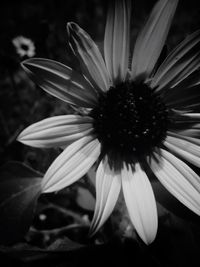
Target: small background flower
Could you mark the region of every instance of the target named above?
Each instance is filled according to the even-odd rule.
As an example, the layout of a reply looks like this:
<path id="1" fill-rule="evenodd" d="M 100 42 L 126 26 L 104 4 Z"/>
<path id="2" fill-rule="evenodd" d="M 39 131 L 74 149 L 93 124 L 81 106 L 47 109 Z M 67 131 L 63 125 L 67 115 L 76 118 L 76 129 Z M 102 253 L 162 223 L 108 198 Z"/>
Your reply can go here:
<path id="1" fill-rule="evenodd" d="M 61 151 L 54 149 L 40 150 L 24 146 L 15 140 L 20 131 L 29 125 L 44 118 L 56 115 L 79 112 L 39 90 L 26 76 L 19 66 L 20 61 L 12 44 L 12 40 L 17 36 L 25 36 L 29 39 L 34 41 L 37 57 L 47 57 L 64 63 L 77 69 L 81 67 L 72 55 L 69 48 L 66 44 L 66 31 L 65 26 L 67 21 L 75 21 L 90 33 L 102 50 L 102 43 L 106 10 L 106 3 L 100 0 L 78 1 L 42 1 L 38 2 L 21 0 L 22 1 L 5 1 L 0 7 L 0 37 L 1 41 L 0 48 L 0 82 L 1 86 L 0 95 L 0 155 L 1 165 L 10 160 L 21 161 L 38 170 L 44 172 Z M 124 242 L 123 246 L 116 244 L 103 248 L 102 252 L 94 252 L 101 263 L 104 254 L 111 261 L 118 262 L 121 258 L 116 256 L 120 252 L 123 256 L 123 262 L 128 264 L 137 260 L 140 256 L 142 261 L 146 257 L 150 263 L 156 258 L 154 265 L 165 265 L 172 266 L 176 264 L 184 263 L 192 265 L 192 261 L 200 247 L 200 235 L 199 220 L 183 208 L 178 209 L 175 204 L 173 212 L 159 206 L 161 218 L 157 242 L 147 251 L 141 253 L 134 241 L 120 240 Z M 60 228 L 63 236 L 83 244 L 88 244 L 87 233 L 88 222 L 85 218 L 91 221 L 94 205 L 94 199 L 91 194 L 86 188 L 92 184 L 77 184 L 57 194 L 42 197 L 39 202 L 32 227 L 25 239 L 25 244 L 46 248 L 55 241 L 60 239 L 61 235 L 59 231 L 53 236 L 52 231 L 42 232 L 51 229 Z M 198 0 L 184 1 L 180 3 L 166 44 L 169 51 L 190 33 L 199 28 L 200 22 Z M 104 229 L 92 242 L 101 244 L 113 238 L 110 229 L 120 230 L 118 220 L 125 230 L 123 234 L 128 238 L 132 237 L 133 232 L 125 215 L 123 221 L 117 211 L 106 225 Z M 147 16 L 155 1 L 134 0 L 133 7 L 133 20 L 134 26 L 130 37 L 134 41 Z M 88 260 L 83 256 L 82 260 L 72 256 L 72 266 Z M 90 258 L 93 252 L 87 251 L 86 255 Z M 77 223 L 83 227 L 76 228 Z M 69 229 L 62 228 L 70 225 Z"/>
<path id="2" fill-rule="evenodd" d="M 35 47 L 34 42 L 30 39 L 23 36 L 16 36 L 12 41 L 13 44 L 15 48 L 17 53 L 18 53 L 21 58 L 26 57 L 30 58 L 31 57 L 35 56 Z"/>

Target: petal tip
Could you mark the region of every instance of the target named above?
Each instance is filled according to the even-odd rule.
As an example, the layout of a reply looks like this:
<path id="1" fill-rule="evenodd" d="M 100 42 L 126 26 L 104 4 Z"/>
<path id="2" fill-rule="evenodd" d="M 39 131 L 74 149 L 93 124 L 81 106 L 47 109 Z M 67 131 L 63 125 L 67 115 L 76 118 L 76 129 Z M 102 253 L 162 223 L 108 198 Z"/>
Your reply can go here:
<path id="1" fill-rule="evenodd" d="M 45 174 L 41 184 L 41 189 L 42 193 L 51 193 L 59 190 L 52 190 L 54 189 L 53 186 L 49 186 L 48 179 L 47 181 L 46 175 L 47 174 Z"/>
<path id="2" fill-rule="evenodd" d="M 140 233 L 140 234 L 138 233 L 140 237 L 146 245 L 149 245 L 153 243 L 156 238 L 157 234 L 158 226 L 158 220 L 156 220 L 154 227 L 151 229 L 150 229 L 144 233 Z"/>
<path id="3" fill-rule="evenodd" d="M 25 68 L 29 68 L 27 67 L 32 64 L 30 63 L 35 61 L 35 58 L 29 58 L 31 59 L 27 59 L 23 61 L 20 63 L 23 69 L 24 68 L 25 70 Z"/>
<path id="4" fill-rule="evenodd" d="M 16 141 L 23 143 L 23 132 L 25 131 L 23 131 L 17 136 Z"/>
<path id="5" fill-rule="evenodd" d="M 74 22 L 68 22 L 67 25 L 67 30 L 69 35 L 73 34 L 73 33 L 78 31 L 80 28 L 81 27 L 77 26 L 79 25 Z"/>
<path id="6" fill-rule="evenodd" d="M 100 227 L 99 223 L 97 226 L 95 221 L 92 221 L 90 227 L 88 235 L 90 238 L 94 237 L 94 236 L 98 231 L 101 227 Z"/>
<path id="7" fill-rule="evenodd" d="M 22 61 L 20 64 L 23 70 L 26 71 L 27 71 L 27 67 L 29 63 L 29 59 Z"/>
<path id="8" fill-rule="evenodd" d="M 93 229 L 93 225 L 92 227 L 91 225 L 88 233 L 89 238 L 91 238 L 95 235 L 96 231 Z"/>
<path id="9" fill-rule="evenodd" d="M 67 25 L 66 25 L 68 33 L 69 34 L 71 29 L 72 29 L 73 22 L 67 22 Z"/>

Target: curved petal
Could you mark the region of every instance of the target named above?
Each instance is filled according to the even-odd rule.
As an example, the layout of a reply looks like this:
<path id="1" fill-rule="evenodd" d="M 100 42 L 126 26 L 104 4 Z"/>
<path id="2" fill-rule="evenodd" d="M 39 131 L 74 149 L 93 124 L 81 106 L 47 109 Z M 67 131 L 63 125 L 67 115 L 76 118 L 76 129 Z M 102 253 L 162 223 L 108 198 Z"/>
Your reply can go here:
<path id="1" fill-rule="evenodd" d="M 166 140 L 165 140 L 164 144 L 169 150 L 178 155 L 182 158 L 186 160 L 194 165 L 198 167 L 200 167 L 200 146 L 186 140 L 180 139 L 182 138 L 177 138 L 173 136 L 167 136 Z"/>
<path id="2" fill-rule="evenodd" d="M 181 202 L 190 209 L 197 214 L 200 215 L 200 181 L 198 176 L 184 163 L 175 157 L 170 153 L 162 149 L 161 150 L 162 156 L 159 161 L 152 159 L 150 166 L 152 170 L 159 180 L 167 190 L 177 198 Z M 158 159 L 161 156 L 157 154 Z"/>
<path id="3" fill-rule="evenodd" d="M 191 119 L 192 120 L 194 120 L 200 122 L 200 113 L 186 113 L 183 115 Z"/>
<path id="4" fill-rule="evenodd" d="M 114 12 L 112 7 L 110 7 L 107 18 L 105 33 L 104 40 L 104 53 L 106 65 L 111 77 L 113 82 L 116 81 L 123 81 L 126 77 L 127 72 L 128 68 L 129 55 L 130 51 L 129 52 L 130 38 L 130 28 L 131 6 L 131 1 L 117 0 L 115 3 Z"/>
<path id="5" fill-rule="evenodd" d="M 199 80 L 200 83 L 200 71 L 194 71 L 196 72 L 192 74 L 187 78 L 182 81 L 176 86 L 169 90 L 166 89 L 164 92 L 164 100 L 168 107 L 173 109 L 184 110 L 192 112 L 200 112 L 200 104 L 199 106 L 200 100 L 200 87 L 198 83 L 194 83 L 197 82 L 197 76 Z M 191 78 L 193 77 L 194 79 Z"/>
<path id="6" fill-rule="evenodd" d="M 75 182 L 87 173 L 87 172 L 92 166 L 98 158 L 100 154 L 100 144 L 98 140 L 90 136 L 86 136 L 73 143 L 64 150 L 55 160 L 51 165 L 47 171 L 43 179 L 42 184 L 42 192 L 46 193 L 60 190 L 67 186 L 68 186 Z"/>
<path id="7" fill-rule="evenodd" d="M 108 73 L 102 56 L 97 46 L 86 32 L 75 23 L 71 22 L 70 21 L 67 25 L 67 30 L 68 32 L 70 45 L 74 54 L 78 57 L 80 61 L 87 70 L 90 75 L 92 79 L 101 90 L 106 91 L 107 91 L 110 85 L 110 81 Z"/>
<path id="8" fill-rule="evenodd" d="M 169 131 L 167 132 L 169 136 L 177 138 L 181 140 L 185 140 L 195 145 L 200 146 L 200 138 L 199 140 L 200 133 L 200 129 L 196 128 L 197 129 L 193 128 L 195 129 L 190 129 L 177 132 L 177 133 Z"/>
<path id="9" fill-rule="evenodd" d="M 170 123 L 169 127 L 170 131 L 177 132 L 187 130 L 185 129 L 190 129 L 195 128 L 195 125 L 199 124 L 200 118 L 200 113 L 188 113 L 188 111 L 180 110 L 171 110 L 170 117 Z"/>
<path id="10" fill-rule="evenodd" d="M 122 184 L 124 195 L 125 200 L 130 217 L 132 222 L 135 227 L 137 232 L 142 239 L 146 244 L 150 244 L 155 238 L 157 231 L 158 224 L 157 211 L 156 204 L 153 191 L 151 185 L 147 176 L 145 172 L 140 167 L 139 163 L 135 163 L 135 171 L 131 170 L 131 166 L 124 166 L 121 173 L 122 175 Z"/>
<path id="11" fill-rule="evenodd" d="M 151 85 L 153 87 L 159 87 L 155 90 L 160 90 L 165 88 L 168 89 L 177 85 L 183 80 L 185 79 L 192 73 L 200 67 L 200 30 L 199 30 L 190 35 L 173 50 L 159 68 L 156 73 L 152 80 Z M 176 90 L 176 88 L 173 89 Z"/>
<path id="12" fill-rule="evenodd" d="M 59 147 L 66 146 L 78 139 L 82 138 L 82 137 L 91 133 L 93 129 L 92 124 L 92 117 L 84 117 L 77 115 L 63 115 L 61 116 L 57 116 L 49 118 L 43 120 L 33 124 L 28 127 L 23 131 L 22 131 L 18 137 L 18 141 L 30 146 L 37 147 L 45 148 L 54 147 Z"/>
<path id="13" fill-rule="evenodd" d="M 88 81 L 80 74 L 73 70 L 69 67 L 62 64 L 58 62 L 51 60 L 39 58 L 32 58 L 22 62 L 22 66 L 27 73 L 33 81 L 37 83 L 41 88 L 50 94 L 66 102 L 83 107 L 89 108 L 94 107 L 97 102 L 97 94 L 94 89 Z"/>
<path id="14" fill-rule="evenodd" d="M 197 142 L 195 143 L 200 145 L 200 138 L 199 140 L 200 134 L 200 129 L 194 128 L 190 128 L 192 129 L 183 130 L 177 133 L 181 136 L 185 138 L 186 138 L 186 140 L 190 141 L 191 139 L 191 142 L 195 141 Z"/>
<path id="15" fill-rule="evenodd" d="M 95 234 L 98 230 L 104 223 L 113 211 L 119 195 L 121 187 L 121 178 L 120 174 L 116 174 L 110 167 L 106 156 L 101 162 L 97 170 L 96 177 L 96 202 L 95 209 L 90 231 L 91 234 Z"/>
<path id="16" fill-rule="evenodd" d="M 200 195 L 200 177 L 185 163 L 174 155 L 167 151 L 163 149 L 161 149 L 162 153 L 162 156 L 172 164 L 187 180 L 199 193 Z"/>
<path id="17" fill-rule="evenodd" d="M 153 9 L 151 14 L 144 27 L 140 33 L 137 39 L 134 50 L 133 54 L 132 65 L 132 80 L 142 75 L 146 78 L 150 75 L 153 70 L 156 63 L 159 57 L 168 34 L 171 23 L 179 0 L 160 0 Z"/>

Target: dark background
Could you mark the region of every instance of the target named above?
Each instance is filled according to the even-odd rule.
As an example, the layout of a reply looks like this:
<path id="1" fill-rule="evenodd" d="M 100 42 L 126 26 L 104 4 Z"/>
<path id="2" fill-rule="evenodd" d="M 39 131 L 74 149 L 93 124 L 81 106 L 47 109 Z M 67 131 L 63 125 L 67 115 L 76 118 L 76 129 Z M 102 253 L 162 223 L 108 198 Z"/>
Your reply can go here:
<path id="1" fill-rule="evenodd" d="M 102 51 L 102 46 L 108 1 L 92 0 L 43 0 L 37 1 L 25 0 L 11 1 L 7 0 L 0 3 L 0 166 L 10 161 L 19 161 L 43 173 L 60 151 L 55 149 L 37 149 L 25 146 L 16 141 L 18 134 L 27 126 L 37 121 L 51 116 L 73 112 L 72 108 L 44 92 L 30 81 L 20 66 L 20 62 L 27 58 L 20 58 L 11 42 L 16 36 L 23 36 L 30 39 L 34 42 L 36 50 L 36 57 L 43 57 L 57 60 L 79 70 L 79 64 L 72 54 L 67 42 L 66 23 L 72 21 L 77 23 L 90 34 Z M 172 216 L 172 227 L 161 223 L 157 240 L 151 247 L 145 248 L 131 241 L 121 245 L 119 241 L 97 248 L 93 246 L 69 255 L 59 264 L 57 258 L 53 261 L 44 259 L 21 266 L 43 266 L 47 264 L 50 266 L 110 266 L 118 264 L 137 266 L 145 265 L 160 266 L 198 266 L 195 262 L 198 258 L 200 250 L 200 235 L 199 222 L 190 228 L 185 221 Z M 198 0 L 180 0 L 167 41 L 168 52 L 189 34 L 200 28 L 200 9 Z M 156 0 L 133 0 L 131 36 L 132 48 L 138 32 Z M 34 222 L 36 227 L 43 229 L 60 226 L 66 223 L 58 211 L 47 209 L 50 219 L 43 225 L 36 217 Z M 73 187 L 67 192 L 69 199 L 64 198 L 62 194 L 57 203 L 62 200 L 70 208 L 82 216 L 85 211 L 79 210 L 71 199 L 77 196 L 77 187 Z M 83 233 L 72 233 L 70 238 L 84 243 Z M 9 257 L 4 256 L 7 263 L 2 266 L 14 266 L 15 261 L 9 262 Z M 41 246 L 43 241 L 34 238 L 32 244 Z M 40 209 L 45 205 L 41 199 L 38 213 L 39 217 Z M 67 223 L 72 223 L 69 215 Z"/>

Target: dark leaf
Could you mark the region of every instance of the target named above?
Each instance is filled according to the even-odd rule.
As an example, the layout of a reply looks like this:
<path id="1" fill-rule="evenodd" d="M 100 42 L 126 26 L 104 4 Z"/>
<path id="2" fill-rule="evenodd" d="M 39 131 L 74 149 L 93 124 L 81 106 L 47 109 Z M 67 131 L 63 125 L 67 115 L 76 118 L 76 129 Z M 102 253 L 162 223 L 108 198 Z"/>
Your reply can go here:
<path id="1" fill-rule="evenodd" d="M 29 245 L 26 243 L 20 243 L 14 246 L 10 247 L 4 246 L 0 246 L 0 252 L 2 252 L 6 255 L 10 255 L 14 258 L 19 259 L 25 262 L 29 262 L 41 260 L 47 258 L 51 258 L 58 255 L 58 253 L 61 257 L 60 253 L 65 253 L 81 249 L 81 248 L 86 247 L 83 245 L 75 242 L 66 237 L 65 237 L 61 239 L 58 239 L 45 249 L 34 246 Z"/>
<path id="2" fill-rule="evenodd" d="M 83 245 L 73 241 L 66 237 L 62 238 L 64 239 L 58 239 L 47 248 L 48 251 L 67 252 L 66 251 L 76 250 L 85 246 Z"/>
<path id="3" fill-rule="evenodd" d="M 41 190 L 41 174 L 37 172 L 23 164 L 18 162 L 10 162 L 0 168 L 0 230 L 0 244 L 8 244 L 13 243 L 17 241 L 24 236 L 24 234 L 28 231 L 33 215 L 37 199 L 39 197 Z"/>
<path id="4" fill-rule="evenodd" d="M 86 189 L 81 187 L 78 188 L 77 204 L 82 208 L 88 210 L 94 211 L 95 204 L 95 200 L 91 193 Z"/>
<path id="5" fill-rule="evenodd" d="M 153 181 L 152 184 L 156 200 L 165 208 L 169 211 L 173 213 L 175 215 L 185 220 L 200 224 L 200 217 L 193 212 L 185 206 L 171 194 L 165 189 L 159 181 Z"/>
<path id="6" fill-rule="evenodd" d="M 77 204 L 82 208 L 86 210 L 94 211 L 95 205 L 95 199 L 96 195 L 95 182 L 96 171 L 94 167 L 88 171 L 87 175 L 85 175 L 83 180 L 79 183 L 77 199 Z"/>

